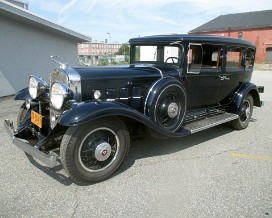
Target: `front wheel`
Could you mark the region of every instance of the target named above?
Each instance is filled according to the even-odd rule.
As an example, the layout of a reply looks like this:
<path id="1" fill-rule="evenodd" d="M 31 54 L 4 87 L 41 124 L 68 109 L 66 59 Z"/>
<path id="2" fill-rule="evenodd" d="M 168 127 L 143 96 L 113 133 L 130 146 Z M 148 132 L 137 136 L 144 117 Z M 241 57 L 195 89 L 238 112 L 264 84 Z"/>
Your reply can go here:
<path id="1" fill-rule="evenodd" d="M 125 158 L 128 152 L 130 144 L 130 140 L 128 131 L 123 121 L 117 118 L 112 118 L 110 119 L 102 119 L 82 125 L 78 127 L 69 127 L 69 128 L 63 138 L 60 148 L 60 152 L 61 162 L 64 168 L 72 178 L 80 182 L 86 183 L 93 182 L 99 182 L 108 178 L 118 169 Z"/>
<path id="2" fill-rule="evenodd" d="M 233 128 L 237 130 L 241 130 L 247 128 L 248 125 L 252 115 L 253 111 L 253 106 L 254 102 L 253 98 L 249 93 L 244 99 L 240 107 L 239 114 L 239 118 L 235 120 L 233 120 L 231 124 L 232 124 Z"/>

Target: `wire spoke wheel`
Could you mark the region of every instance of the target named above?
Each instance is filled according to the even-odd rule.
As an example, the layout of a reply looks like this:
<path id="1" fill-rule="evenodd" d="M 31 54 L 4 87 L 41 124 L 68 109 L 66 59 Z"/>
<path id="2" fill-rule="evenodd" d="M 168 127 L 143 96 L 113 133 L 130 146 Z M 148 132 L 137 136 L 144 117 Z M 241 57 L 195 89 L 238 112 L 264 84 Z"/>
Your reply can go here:
<path id="1" fill-rule="evenodd" d="M 251 114 L 251 104 L 249 100 L 247 98 L 243 103 L 240 115 L 240 120 L 243 122 L 245 122 L 250 118 Z"/>
<path id="2" fill-rule="evenodd" d="M 130 144 L 130 140 L 129 133 L 126 126 L 123 121 L 116 117 L 112 117 L 114 118 L 100 119 L 81 125 L 82 126 L 69 127 L 62 140 L 60 148 L 60 156 L 63 167 L 72 178 L 82 183 L 99 182 L 104 180 L 113 175 L 123 162 L 128 152 Z"/>
<path id="3" fill-rule="evenodd" d="M 249 93 L 243 100 L 240 106 L 239 117 L 238 119 L 232 121 L 231 123 L 234 129 L 241 130 L 247 128 L 247 127 L 249 123 L 253 112 L 253 108 L 254 102 L 253 98 Z"/>
<path id="4" fill-rule="evenodd" d="M 80 163 L 84 169 L 90 172 L 100 171 L 110 166 L 118 154 L 119 150 L 120 143 L 118 137 L 114 131 L 108 128 L 100 128 L 91 132 L 85 137 L 80 145 L 78 154 Z"/>
<path id="5" fill-rule="evenodd" d="M 186 107 L 186 94 L 180 83 L 170 78 L 165 78 L 160 81 L 161 83 L 157 83 L 158 87 L 153 88 L 147 101 L 146 105 L 146 115 L 148 116 L 161 127 L 167 130 L 172 132 L 177 130 L 181 125 L 185 115 Z"/>
<path id="6" fill-rule="evenodd" d="M 179 116 L 181 106 L 179 101 L 178 100 L 178 96 L 174 93 L 169 92 L 162 96 L 157 105 L 156 118 L 157 122 L 166 128 L 171 126 L 177 122 L 177 121 L 176 117 Z"/>

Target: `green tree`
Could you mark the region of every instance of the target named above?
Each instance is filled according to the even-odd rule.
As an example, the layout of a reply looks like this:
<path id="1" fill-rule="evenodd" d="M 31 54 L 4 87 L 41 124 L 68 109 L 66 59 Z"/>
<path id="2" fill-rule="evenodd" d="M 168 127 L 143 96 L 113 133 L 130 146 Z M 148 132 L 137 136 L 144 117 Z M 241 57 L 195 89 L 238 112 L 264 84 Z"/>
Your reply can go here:
<path id="1" fill-rule="evenodd" d="M 98 66 L 105 66 L 109 64 L 107 59 L 105 58 L 104 58 L 99 62 Z"/>
<path id="2" fill-rule="evenodd" d="M 123 45 L 119 48 L 118 52 L 115 53 L 115 55 L 125 55 L 125 56 L 129 55 L 130 51 L 129 45 L 126 43 L 122 44 Z"/>

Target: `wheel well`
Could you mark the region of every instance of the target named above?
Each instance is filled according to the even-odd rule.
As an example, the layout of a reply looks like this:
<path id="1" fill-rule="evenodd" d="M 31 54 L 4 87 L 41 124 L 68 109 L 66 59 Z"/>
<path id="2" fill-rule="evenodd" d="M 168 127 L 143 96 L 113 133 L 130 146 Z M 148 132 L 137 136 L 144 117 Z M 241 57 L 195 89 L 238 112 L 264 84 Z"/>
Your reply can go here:
<path id="1" fill-rule="evenodd" d="M 253 98 L 254 102 L 254 106 L 261 107 L 261 104 L 259 94 L 256 90 L 252 89 L 249 93 Z"/>
<path id="2" fill-rule="evenodd" d="M 122 120 L 127 127 L 130 135 L 130 138 L 133 140 L 139 139 L 143 139 L 143 138 L 146 133 L 145 129 L 146 129 L 144 124 L 131 118 L 123 116 L 118 116 L 118 118 Z"/>

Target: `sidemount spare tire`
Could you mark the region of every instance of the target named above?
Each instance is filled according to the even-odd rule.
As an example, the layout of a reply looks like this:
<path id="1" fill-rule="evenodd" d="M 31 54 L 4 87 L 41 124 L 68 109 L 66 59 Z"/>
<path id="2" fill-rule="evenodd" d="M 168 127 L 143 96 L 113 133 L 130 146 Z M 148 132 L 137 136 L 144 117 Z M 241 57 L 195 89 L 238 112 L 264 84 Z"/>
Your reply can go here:
<path id="1" fill-rule="evenodd" d="M 181 125 L 185 115 L 186 109 L 186 92 L 184 88 L 180 82 L 174 78 L 170 77 L 166 77 L 159 80 L 154 83 L 148 93 L 145 104 L 145 109 L 144 113 L 160 126 L 169 131 L 173 132 L 177 130 Z"/>

